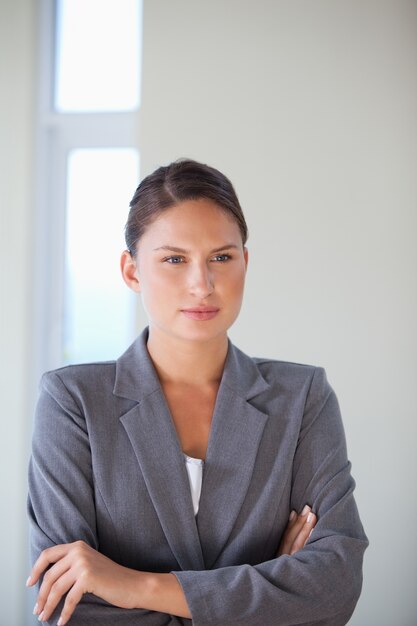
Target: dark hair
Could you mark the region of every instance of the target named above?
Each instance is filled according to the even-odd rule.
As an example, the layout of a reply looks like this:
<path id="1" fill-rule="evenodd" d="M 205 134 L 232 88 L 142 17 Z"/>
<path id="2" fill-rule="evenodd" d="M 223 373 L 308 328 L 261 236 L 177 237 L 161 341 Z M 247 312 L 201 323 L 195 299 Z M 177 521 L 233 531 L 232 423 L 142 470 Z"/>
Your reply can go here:
<path id="1" fill-rule="evenodd" d="M 160 167 L 141 181 L 130 203 L 130 209 L 125 229 L 125 239 L 128 251 L 134 256 L 136 252 L 136 245 L 150 223 L 160 214 L 167 209 L 184 201 L 202 199 L 209 199 L 216 203 L 220 209 L 231 215 L 236 222 L 240 230 L 243 244 L 245 244 L 248 236 L 248 231 L 245 219 L 235 191 L 230 181 L 226 176 L 216 169 L 190 159 L 180 159 L 166 166 Z"/>

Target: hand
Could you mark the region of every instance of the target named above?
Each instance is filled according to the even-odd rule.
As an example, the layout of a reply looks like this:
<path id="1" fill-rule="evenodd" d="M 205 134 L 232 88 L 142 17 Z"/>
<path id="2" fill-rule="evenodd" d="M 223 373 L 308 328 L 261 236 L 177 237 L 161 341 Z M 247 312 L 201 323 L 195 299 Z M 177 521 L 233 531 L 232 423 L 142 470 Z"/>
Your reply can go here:
<path id="1" fill-rule="evenodd" d="M 295 511 L 292 511 L 287 526 L 285 530 L 277 553 L 277 557 L 285 554 L 288 555 L 292 555 L 305 546 L 317 521 L 316 515 L 311 510 L 311 508 L 307 504 L 299 516 Z"/>
<path id="2" fill-rule="evenodd" d="M 92 593 L 113 605 L 123 608 L 139 608 L 137 604 L 140 580 L 145 574 L 119 565 L 81 541 L 73 543 L 54 546 L 43 551 L 34 565 L 30 576 L 27 582 L 28 587 L 34 585 L 45 570 L 52 565 L 45 574 L 39 592 L 33 614 L 39 615 L 39 621 L 47 621 L 50 617 L 63 596 L 67 594 L 62 612 L 57 626 L 62 626 L 67 623 L 80 600 L 85 593 Z"/>

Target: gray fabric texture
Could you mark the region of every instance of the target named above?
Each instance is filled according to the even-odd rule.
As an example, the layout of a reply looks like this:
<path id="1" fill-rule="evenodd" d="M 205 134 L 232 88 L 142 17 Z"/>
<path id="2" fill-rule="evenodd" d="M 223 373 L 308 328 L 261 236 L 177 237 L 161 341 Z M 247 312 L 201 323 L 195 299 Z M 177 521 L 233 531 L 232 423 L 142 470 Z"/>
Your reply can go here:
<path id="1" fill-rule="evenodd" d="M 36 413 L 30 464 L 28 509 L 31 525 L 31 551 L 33 560 L 48 546 L 82 539 L 118 563 L 138 570 L 174 573 L 183 589 L 193 617 L 192 621 L 152 611 L 117 609 L 90 595 L 83 598 L 70 623 L 86 626 L 92 624 L 157 626 L 193 624 L 197 626 L 287 626 L 294 625 L 339 626 L 348 622 L 361 591 L 363 552 L 368 545 L 353 496 L 354 487 L 338 402 L 322 368 L 247 356 L 230 342 L 214 412 L 204 471 L 199 511 L 195 518 L 188 479 L 180 445 L 164 395 L 146 347 L 147 328 L 117 361 L 67 366 L 43 375 Z M 291 509 L 301 510 L 306 503 L 313 507 L 319 521 L 306 546 L 295 555 L 275 558 Z M 56 624 L 59 609 L 49 623 Z"/>

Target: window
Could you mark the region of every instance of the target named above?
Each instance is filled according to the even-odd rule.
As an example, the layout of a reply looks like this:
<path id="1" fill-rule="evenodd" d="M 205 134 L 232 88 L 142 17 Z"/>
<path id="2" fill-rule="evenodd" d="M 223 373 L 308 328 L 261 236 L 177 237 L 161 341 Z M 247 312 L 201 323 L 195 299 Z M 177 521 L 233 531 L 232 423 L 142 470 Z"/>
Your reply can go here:
<path id="1" fill-rule="evenodd" d="M 139 2 L 135 0 L 57 0 L 56 29 L 54 103 L 57 110 L 61 112 L 92 111 L 129 111 L 137 109 L 139 105 L 140 68 L 139 49 Z"/>
<path id="2" fill-rule="evenodd" d="M 119 256 L 124 247 L 123 228 L 127 217 L 128 205 L 139 180 L 138 111 L 140 100 L 141 33 L 142 2 L 137 0 L 42 0 L 40 26 L 40 76 L 39 119 L 37 144 L 39 153 L 36 233 L 36 304 L 34 315 L 37 368 L 39 372 L 67 363 L 116 358 L 135 336 L 133 295 L 123 283 L 119 269 Z"/>
<path id="3" fill-rule="evenodd" d="M 109 358 L 120 354 L 128 346 L 133 320 L 133 294 L 122 281 L 119 266 L 120 252 L 125 248 L 123 233 L 126 211 L 137 176 L 137 152 L 129 148 L 89 148 L 72 150 L 68 155 L 66 214 L 66 288 L 64 302 L 64 319 L 63 356 L 65 362 L 77 362 Z"/>

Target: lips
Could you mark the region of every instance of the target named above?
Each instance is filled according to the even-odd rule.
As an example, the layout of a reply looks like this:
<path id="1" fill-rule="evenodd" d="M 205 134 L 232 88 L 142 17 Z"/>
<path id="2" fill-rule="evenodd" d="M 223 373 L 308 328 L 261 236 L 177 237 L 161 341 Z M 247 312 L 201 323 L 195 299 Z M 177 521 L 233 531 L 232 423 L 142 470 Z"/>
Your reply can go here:
<path id="1" fill-rule="evenodd" d="M 187 318 L 199 321 L 206 321 L 214 318 L 218 313 L 220 309 L 213 307 L 195 307 L 187 309 L 182 309 L 181 311 Z"/>

